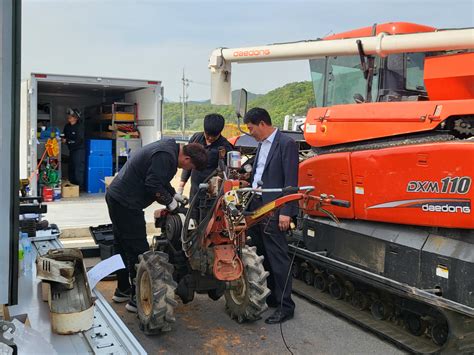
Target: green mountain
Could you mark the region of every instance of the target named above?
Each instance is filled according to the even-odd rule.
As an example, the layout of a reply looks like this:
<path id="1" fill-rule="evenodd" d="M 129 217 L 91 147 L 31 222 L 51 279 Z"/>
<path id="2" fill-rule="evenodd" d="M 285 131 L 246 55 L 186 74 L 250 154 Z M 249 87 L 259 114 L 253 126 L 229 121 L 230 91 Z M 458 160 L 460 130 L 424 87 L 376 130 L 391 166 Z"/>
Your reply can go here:
<path id="1" fill-rule="evenodd" d="M 248 93 L 248 108 L 257 107 L 265 108 L 271 115 L 273 123 L 281 128 L 285 115 L 306 115 L 308 109 L 314 105 L 314 94 L 312 88 L 311 81 L 290 83 L 271 91 L 264 95 Z M 224 116 L 227 122 L 232 123 L 236 123 L 236 116 L 234 106 L 223 106 L 211 105 L 208 101 L 199 103 L 193 102 L 188 103 L 186 110 L 186 131 L 189 132 L 202 130 L 204 115 L 211 113 L 218 113 Z M 181 127 L 181 113 L 182 107 L 180 103 L 165 102 L 163 115 L 164 119 L 163 127 L 165 134 L 174 131 L 180 131 Z M 233 103 L 237 103 L 240 92 L 240 90 L 236 90 L 232 92 Z"/>

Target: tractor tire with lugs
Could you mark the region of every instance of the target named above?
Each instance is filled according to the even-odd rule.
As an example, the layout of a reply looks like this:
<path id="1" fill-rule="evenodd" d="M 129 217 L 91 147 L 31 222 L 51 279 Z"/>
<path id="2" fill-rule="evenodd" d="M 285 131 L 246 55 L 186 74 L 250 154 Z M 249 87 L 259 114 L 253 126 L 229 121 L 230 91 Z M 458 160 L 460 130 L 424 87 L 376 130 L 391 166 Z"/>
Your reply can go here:
<path id="1" fill-rule="evenodd" d="M 263 267 L 263 256 L 258 256 L 256 252 L 256 247 L 251 247 L 245 246 L 242 251 L 242 260 L 244 267 L 243 273 L 236 286 L 230 289 L 225 291 L 226 310 L 232 319 L 236 320 L 240 323 L 247 321 L 254 321 L 261 318 L 261 314 L 267 310 L 266 298 L 270 293 L 266 281 L 269 274 Z"/>
<path id="2" fill-rule="evenodd" d="M 140 329 L 147 334 L 154 334 L 171 330 L 171 324 L 175 322 L 174 309 L 177 305 L 175 298 L 175 290 L 177 285 L 173 278 L 173 267 L 168 261 L 168 255 L 161 252 L 148 251 L 139 256 L 139 262 L 137 265 L 136 290 L 138 316 L 140 324 Z"/>

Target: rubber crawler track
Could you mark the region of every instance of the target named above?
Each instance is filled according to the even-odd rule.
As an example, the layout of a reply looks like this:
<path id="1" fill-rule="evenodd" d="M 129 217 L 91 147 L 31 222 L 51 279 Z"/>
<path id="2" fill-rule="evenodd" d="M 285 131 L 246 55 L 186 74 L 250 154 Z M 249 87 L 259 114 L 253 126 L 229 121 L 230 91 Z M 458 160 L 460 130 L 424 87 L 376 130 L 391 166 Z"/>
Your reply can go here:
<path id="1" fill-rule="evenodd" d="M 470 332 L 464 333 L 459 331 L 453 344 L 451 339 L 451 344 L 448 350 L 433 343 L 430 338 L 410 334 L 407 330 L 400 326 L 389 321 L 383 321 L 374 319 L 370 312 L 360 311 L 352 307 L 351 304 L 343 300 L 336 300 L 328 293 L 317 290 L 314 286 L 306 284 L 303 280 L 293 278 L 293 292 L 327 310 L 352 322 L 378 336 L 409 352 L 419 354 L 450 353 L 463 353 L 470 354 L 474 353 L 474 329 Z M 299 257 L 297 252 L 295 262 L 307 261 L 306 257 Z M 469 328 L 473 328 L 474 318 L 466 322 Z M 290 244 L 290 253 L 293 254 L 293 248 Z"/>

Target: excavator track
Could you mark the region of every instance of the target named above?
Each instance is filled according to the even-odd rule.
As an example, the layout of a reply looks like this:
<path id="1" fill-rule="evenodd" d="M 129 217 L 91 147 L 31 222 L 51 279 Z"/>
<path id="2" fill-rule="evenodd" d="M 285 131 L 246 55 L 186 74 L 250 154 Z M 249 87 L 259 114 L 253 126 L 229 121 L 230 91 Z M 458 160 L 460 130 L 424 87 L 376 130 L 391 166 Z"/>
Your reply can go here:
<path id="1" fill-rule="evenodd" d="M 474 117 L 470 116 L 465 116 L 467 117 L 459 117 L 461 118 L 455 120 L 453 130 L 466 137 L 472 137 L 474 134 Z"/>
<path id="2" fill-rule="evenodd" d="M 328 270 L 332 270 L 340 275 L 347 275 L 348 279 L 354 281 L 358 269 L 351 266 L 326 257 L 324 253 L 314 253 L 302 248 L 297 244 L 290 244 L 290 254 L 295 257 L 293 266 L 299 266 L 298 277 L 293 279 L 293 292 L 342 317 L 407 351 L 419 354 L 452 353 L 474 354 L 474 314 L 472 308 L 451 302 L 406 285 L 401 285 L 397 287 L 396 283 L 390 280 L 385 284 L 384 278 L 374 275 L 379 281 L 371 280 L 370 275 L 364 280 L 364 271 L 359 269 L 361 273 L 359 281 L 377 289 L 378 287 L 386 293 L 390 293 L 393 298 L 408 299 L 431 308 L 444 315 L 449 324 L 449 333 L 443 343 L 438 345 L 425 334 L 425 327 L 418 336 L 408 332 L 407 327 L 399 317 L 389 317 L 384 320 L 376 319 L 371 315 L 370 307 L 366 306 L 364 310 L 358 309 L 351 304 L 347 296 L 335 297 L 333 292 L 326 287 L 322 290 L 315 287 L 313 279 L 309 279 L 301 267 L 311 264 L 328 266 Z"/>

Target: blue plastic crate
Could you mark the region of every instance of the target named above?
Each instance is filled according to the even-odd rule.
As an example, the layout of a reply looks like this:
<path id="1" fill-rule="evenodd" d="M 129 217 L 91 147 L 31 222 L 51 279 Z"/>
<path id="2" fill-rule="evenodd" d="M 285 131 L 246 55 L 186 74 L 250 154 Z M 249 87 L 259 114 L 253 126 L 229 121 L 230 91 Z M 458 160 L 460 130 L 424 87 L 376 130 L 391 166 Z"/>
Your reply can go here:
<path id="1" fill-rule="evenodd" d="M 91 139 L 87 141 L 87 155 L 112 155 L 112 140 L 104 140 Z"/>
<path id="2" fill-rule="evenodd" d="M 87 193 L 98 193 L 105 192 L 105 184 L 104 182 L 105 176 L 112 176 L 112 167 L 108 168 L 98 167 L 89 167 L 87 171 L 86 181 L 87 185 Z"/>
<path id="3" fill-rule="evenodd" d="M 112 155 L 109 154 L 105 155 L 100 155 L 92 154 L 94 155 L 89 155 L 87 158 L 87 168 L 110 168 L 111 170 L 113 161 Z"/>

